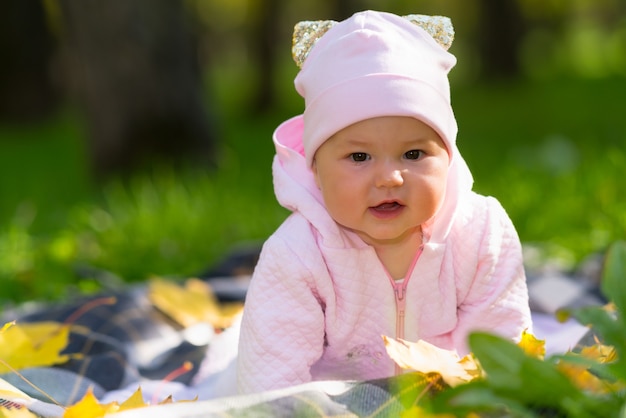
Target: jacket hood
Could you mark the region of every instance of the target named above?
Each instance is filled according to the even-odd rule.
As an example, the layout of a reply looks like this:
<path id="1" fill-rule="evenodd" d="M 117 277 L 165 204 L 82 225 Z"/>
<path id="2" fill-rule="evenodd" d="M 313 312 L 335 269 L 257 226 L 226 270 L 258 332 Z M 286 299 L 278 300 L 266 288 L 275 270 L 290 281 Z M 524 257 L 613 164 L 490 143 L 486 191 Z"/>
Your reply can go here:
<path id="1" fill-rule="evenodd" d="M 285 121 L 274 131 L 273 137 L 276 153 L 272 167 L 275 194 L 279 203 L 285 208 L 303 215 L 321 234 L 326 245 L 334 247 L 365 245 L 356 235 L 335 223 L 326 210 L 321 192 L 317 186 L 313 174 L 305 158 L 302 138 L 304 129 L 303 115 L 299 115 Z M 473 185 L 473 178 L 467 165 L 454 143 L 452 146 L 448 177 L 444 199 L 435 216 L 425 223 L 422 227 L 425 242 L 436 244 L 443 243 L 448 236 L 454 222 L 459 205 L 463 202 L 463 195 L 470 193 Z"/>

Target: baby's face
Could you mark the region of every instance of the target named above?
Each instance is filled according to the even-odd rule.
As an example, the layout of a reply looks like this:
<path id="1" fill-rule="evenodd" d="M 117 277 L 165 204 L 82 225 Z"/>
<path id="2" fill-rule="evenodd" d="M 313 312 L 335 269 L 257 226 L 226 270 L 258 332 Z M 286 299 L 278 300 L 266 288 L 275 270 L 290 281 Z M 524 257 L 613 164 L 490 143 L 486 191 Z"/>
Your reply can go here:
<path id="1" fill-rule="evenodd" d="M 313 169 L 317 184 L 321 191 L 328 211 L 336 222 L 358 234 L 365 242 L 375 247 L 404 240 L 421 231 L 421 225 L 432 217 L 440 206 L 445 193 L 449 161 L 449 155 L 441 137 L 429 126 L 415 118 L 394 116 L 368 119 L 354 124 L 338 132 L 325 142 L 316 152 Z"/>

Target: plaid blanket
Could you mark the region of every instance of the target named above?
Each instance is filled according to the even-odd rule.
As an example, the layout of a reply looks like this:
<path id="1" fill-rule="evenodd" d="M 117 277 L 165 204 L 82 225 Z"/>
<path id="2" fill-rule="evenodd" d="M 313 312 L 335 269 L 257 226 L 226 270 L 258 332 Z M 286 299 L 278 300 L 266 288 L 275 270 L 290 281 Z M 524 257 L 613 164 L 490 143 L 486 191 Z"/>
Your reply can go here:
<path id="1" fill-rule="evenodd" d="M 51 402 L 50 397 L 62 405 L 73 405 L 91 389 L 102 403 L 125 400 L 140 386 L 146 402 L 157 403 L 170 394 L 177 400 L 198 399 L 192 402 L 150 406 L 150 417 L 271 416 L 396 416 L 409 407 L 423 388 L 414 374 L 409 374 L 381 380 L 362 382 L 317 382 L 282 390 L 247 396 L 232 396 L 234 385 L 232 369 L 235 362 L 237 333 L 229 330 L 201 342 L 189 338 L 187 330 L 173 321 L 150 302 L 145 284 L 105 294 L 115 297 L 116 303 L 97 306 L 83 313 L 72 323 L 83 327 L 73 327 L 64 354 L 82 354 L 58 366 L 26 369 L 20 371 L 21 376 L 14 373 L 4 373 L 0 378 L 33 398 L 27 403 L 13 399 L 0 399 L 0 406 L 15 408 L 25 407 L 42 416 L 60 416 L 64 410 Z M 577 324 L 559 324 L 554 319 L 554 312 L 561 307 L 606 303 L 598 291 L 601 257 L 593 257 L 576 271 L 565 272 L 553 267 L 528 265 L 527 272 L 531 304 L 535 321 L 535 335 L 546 340 L 548 351 L 559 352 L 572 347 L 587 334 L 587 329 Z M 201 276 L 212 288 L 221 301 L 244 300 L 247 283 L 259 252 L 256 248 L 249 251 L 237 252 L 216 267 Z M 4 321 L 16 320 L 20 323 L 44 321 L 64 322 L 87 304 L 103 296 L 99 295 L 59 305 L 29 305 L 3 314 Z M 120 417 L 146 416 L 147 410 L 143 408 L 114 414 Z M 192 364 L 191 370 L 173 377 L 171 373 L 184 364 Z"/>

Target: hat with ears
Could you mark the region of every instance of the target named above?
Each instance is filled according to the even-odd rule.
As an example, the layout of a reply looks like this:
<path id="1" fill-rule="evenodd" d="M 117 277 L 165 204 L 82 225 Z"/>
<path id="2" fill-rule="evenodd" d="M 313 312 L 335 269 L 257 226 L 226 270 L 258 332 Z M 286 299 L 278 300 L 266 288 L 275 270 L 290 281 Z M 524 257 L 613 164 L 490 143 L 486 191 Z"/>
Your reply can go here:
<path id="1" fill-rule="evenodd" d="M 402 17 L 385 12 L 363 11 L 341 22 L 301 22 L 294 32 L 294 59 L 302 67 L 295 79 L 295 88 L 305 101 L 303 140 L 304 153 L 308 167 L 312 166 L 315 153 L 324 142 L 340 130 L 362 120 L 383 116 L 405 116 L 414 117 L 429 125 L 441 136 L 452 158 L 454 158 L 457 127 L 450 101 L 450 90 L 447 75 L 456 62 L 455 56 L 446 51 L 454 34 L 448 19 L 439 17 L 430 18 L 417 15 Z"/>

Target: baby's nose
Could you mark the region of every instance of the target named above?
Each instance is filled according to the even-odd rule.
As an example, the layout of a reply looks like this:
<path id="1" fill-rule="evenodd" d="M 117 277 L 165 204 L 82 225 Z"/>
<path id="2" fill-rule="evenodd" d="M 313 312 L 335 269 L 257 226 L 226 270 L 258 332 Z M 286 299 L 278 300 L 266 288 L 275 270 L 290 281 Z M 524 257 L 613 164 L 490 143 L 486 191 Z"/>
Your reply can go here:
<path id="1" fill-rule="evenodd" d="M 402 185 L 404 181 L 401 169 L 387 167 L 387 169 L 381 170 L 380 174 L 377 178 L 376 187 L 397 187 Z"/>

